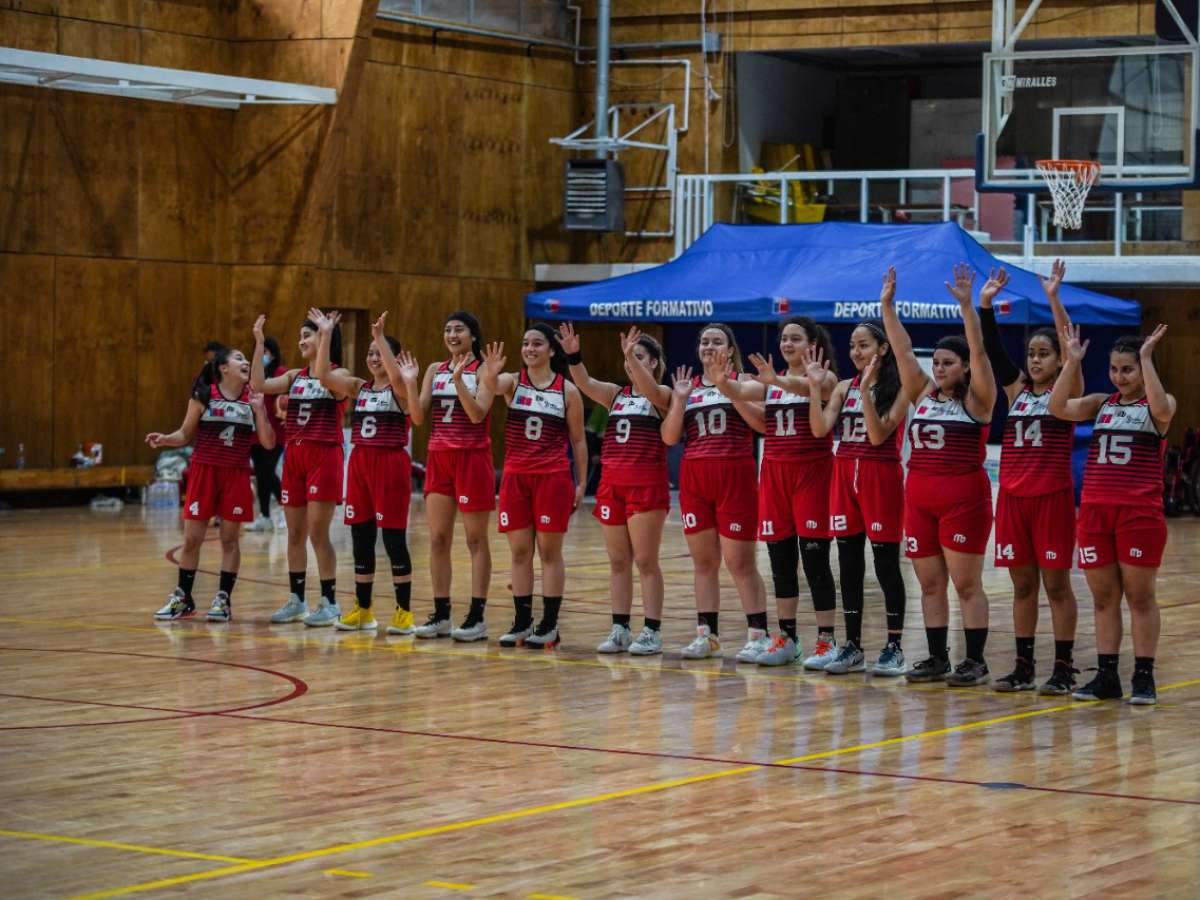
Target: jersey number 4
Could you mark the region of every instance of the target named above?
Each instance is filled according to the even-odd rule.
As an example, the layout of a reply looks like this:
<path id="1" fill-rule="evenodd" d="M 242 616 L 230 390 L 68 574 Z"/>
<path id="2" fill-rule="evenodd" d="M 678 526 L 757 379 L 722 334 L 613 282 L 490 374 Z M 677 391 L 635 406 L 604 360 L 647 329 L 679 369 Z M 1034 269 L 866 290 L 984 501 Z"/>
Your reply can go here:
<path id="1" fill-rule="evenodd" d="M 223 429 L 218 436 L 219 440 L 227 447 L 232 447 L 234 443 L 235 430 L 235 426 L 231 425 Z"/>

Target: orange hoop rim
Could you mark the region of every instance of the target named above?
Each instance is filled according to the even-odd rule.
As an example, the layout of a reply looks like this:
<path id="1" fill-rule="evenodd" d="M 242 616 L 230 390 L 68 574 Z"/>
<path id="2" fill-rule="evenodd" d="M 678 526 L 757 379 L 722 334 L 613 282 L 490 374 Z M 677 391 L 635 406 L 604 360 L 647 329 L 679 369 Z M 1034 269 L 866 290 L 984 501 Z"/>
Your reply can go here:
<path id="1" fill-rule="evenodd" d="M 1089 160 L 1053 159 L 1036 160 L 1036 165 L 1039 170 L 1064 171 L 1070 171 L 1080 175 L 1100 172 L 1101 163 Z"/>

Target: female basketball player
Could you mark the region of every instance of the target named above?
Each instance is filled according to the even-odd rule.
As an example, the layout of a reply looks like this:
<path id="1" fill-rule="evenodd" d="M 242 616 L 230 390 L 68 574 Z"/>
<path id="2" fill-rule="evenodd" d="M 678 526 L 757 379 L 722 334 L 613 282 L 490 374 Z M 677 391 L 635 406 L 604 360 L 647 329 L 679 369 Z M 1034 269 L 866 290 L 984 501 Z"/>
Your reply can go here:
<path id="1" fill-rule="evenodd" d="M 875 572 L 885 598 L 887 636 L 884 648 L 870 670 L 874 674 L 893 677 L 905 673 L 905 661 L 901 646 L 907 597 L 900 569 L 900 540 L 902 536 L 903 483 L 900 452 L 908 401 L 901 391 L 896 358 L 880 322 L 866 321 L 855 326 L 850 339 L 850 357 L 859 374 L 838 383 L 824 409 L 809 404 L 810 426 L 814 435 L 825 435 L 835 431 L 839 440 L 830 483 L 830 528 L 838 541 L 839 572 L 847 640 L 840 648 L 835 641 L 832 622 L 819 633 L 816 651 L 805 662 L 805 668 L 839 674 L 866 669 L 861 636 L 864 603 L 865 547 L 869 531 Z M 829 364 L 819 346 L 806 349 L 806 373 L 810 387 L 825 384 Z M 884 283 L 884 292 L 894 290 L 893 280 Z"/>
<path id="2" fill-rule="evenodd" d="M 342 501 L 344 460 L 341 418 L 345 398 L 327 389 L 309 368 L 316 359 L 320 338 L 317 322 L 307 318 L 301 325 L 298 347 L 307 365 L 267 379 L 263 365 L 265 315 L 258 316 L 253 328 L 256 344 L 251 366 L 251 387 L 265 394 L 287 393 L 287 447 L 284 463 L 281 496 L 288 532 L 287 548 L 290 592 L 287 601 L 270 618 L 271 623 L 287 623 L 302 620 L 308 627 L 332 626 L 341 614 L 335 596 L 336 575 L 336 554 L 328 534 L 336 505 Z M 304 597 L 307 563 L 306 540 L 311 542 L 317 561 L 321 592 L 317 609 L 307 613 Z M 330 327 L 330 357 L 334 373 L 348 374 L 341 366 L 341 332 L 336 323 Z"/>
<path id="3" fill-rule="evenodd" d="M 601 450 L 602 471 L 593 514 L 601 524 L 610 561 L 610 587 L 612 607 L 612 627 L 608 638 L 597 647 L 597 652 L 648 655 L 661 652 L 661 626 L 664 586 L 658 557 L 663 527 L 670 503 L 665 447 L 660 436 L 661 421 L 670 404 L 670 389 L 660 383 L 664 371 L 663 352 L 658 342 L 635 327 L 620 336 L 626 371 L 632 384 L 624 386 L 592 379 L 583 363 L 580 339 L 569 322 L 559 326 L 559 338 L 569 364 L 571 377 L 581 393 L 610 410 Z M 637 563 L 645 617 L 645 625 L 635 640 L 630 627 L 633 589 L 632 566 Z"/>
<path id="4" fill-rule="evenodd" d="M 984 656 L 988 627 L 988 604 L 981 580 L 983 560 L 993 521 L 990 481 L 983 467 L 987 433 L 996 397 L 996 383 L 984 348 L 979 320 L 972 302 L 973 270 L 966 263 L 954 267 L 954 282 L 945 284 L 960 306 L 966 336 L 952 335 L 938 340 L 932 362 L 933 378 L 927 377 L 913 353 L 911 340 L 894 307 L 895 274 L 892 268 L 885 277 L 881 301 L 886 333 L 896 356 L 904 394 L 916 407 L 909 424 L 910 454 L 904 504 L 906 552 L 921 584 L 922 605 L 930 655 L 907 672 L 909 682 L 945 680 L 949 686 L 969 686 L 987 683 L 989 676 Z M 947 587 L 952 580 L 960 601 L 966 641 L 966 657 L 951 673 L 947 646 L 949 613 Z"/>
<path id="5" fill-rule="evenodd" d="M 272 496 L 279 501 L 281 485 L 276 470 L 283 451 L 284 433 L 283 424 L 276 411 L 276 397 L 265 397 L 264 403 L 269 422 L 276 437 L 275 447 L 268 449 L 259 444 L 251 446 L 251 454 L 257 498 L 260 514 L 244 527 L 246 531 L 267 531 L 275 529 L 274 522 L 271 517 L 270 502 Z M 274 338 L 267 336 L 264 340 L 264 372 L 271 376 L 280 375 L 286 372 L 286 367 L 282 365 L 279 347 Z"/>
<path id="6" fill-rule="evenodd" d="M 571 515 L 582 500 L 587 474 L 587 453 L 580 391 L 565 376 L 568 360 L 551 327 L 538 323 L 524 333 L 521 353 L 524 366 L 516 373 L 503 373 L 505 360 L 503 343 L 487 345 L 480 376 L 492 396 L 503 395 L 510 409 L 505 430 L 505 458 L 499 498 L 499 531 L 507 535 L 512 558 L 512 582 L 515 616 L 512 627 L 500 639 L 501 646 L 553 647 L 560 643 L 558 620 L 565 579 L 562 545 Z M 534 629 L 532 620 L 533 556 L 535 545 L 542 565 L 543 618 Z M 574 458 L 575 478 L 572 483 L 567 444 Z"/>
<path id="7" fill-rule="evenodd" d="M 393 625 L 406 613 L 410 621 L 412 566 L 406 541 L 412 482 L 411 461 L 408 453 L 409 419 L 417 426 L 423 422 L 416 379 L 420 370 L 411 355 L 402 351 L 399 341 L 385 334 L 386 311 L 372 324 L 372 342 L 366 354 L 366 366 L 372 377 L 370 382 L 332 369 L 329 356 L 330 336 L 340 317 L 337 312 L 326 315 L 313 308 L 308 317 L 319 325 L 320 341 L 312 371 L 330 392 L 353 399 L 352 450 L 346 477 L 345 525 L 350 526 L 354 558 L 356 607 L 334 624 L 339 631 L 376 630 L 377 623 L 371 610 L 377 533 L 381 528 L 384 546 L 390 560 L 396 604 Z"/>
<path id="8" fill-rule="evenodd" d="M 221 518 L 219 533 L 223 553 L 218 588 L 206 617 L 211 621 L 231 620 L 231 598 L 240 564 L 240 523 L 253 520 L 253 498 L 250 482 L 250 451 L 255 434 L 263 447 L 271 449 L 276 440 L 267 418 L 262 395 L 250 392 L 247 387 L 252 367 L 240 351 L 222 347 L 216 351 L 194 384 L 182 425 L 170 434 L 151 432 L 144 439 L 152 448 L 179 447 L 196 442 L 189 466 L 187 492 L 184 502 L 184 543 L 179 555 L 178 585 L 155 615 L 156 620 L 172 620 L 195 614 L 192 590 L 208 522 L 214 515 Z"/>
<path id="9" fill-rule="evenodd" d="M 1166 392 L 1153 364 L 1153 352 L 1167 330 L 1160 324 L 1149 337 L 1118 337 L 1109 354 L 1109 374 L 1116 392 L 1070 399 L 1070 385 L 1079 373 L 1088 342 L 1080 343 L 1078 326 L 1067 325 L 1059 335 L 1068 357 L 1061 376 L 1055 383 L 1050 400 L 1050 413 L 1070 421 L 1095 421 L 1085 472 L 1077 533 L 1078 555 L 1094 600 L 1098 657 L 1098 675 L 1073 695 L 1080 700 L 1120 699 L 1123 694 L 1118 668 L 1122 632 L 1121 601 L 1123 595 L 1129 607 L 1135 660 L 1130 703 L 1141 705 L 1157 703 L 1153 669 L 1160 629 L 1160 618 L 1156 598 L 1156 579 L 1168 534 L 1162 507 L 1164 437 L 1177 408 L 1175 398 Z"/>
<path id="10" fill-rule="evenodd" d="M 743 381 L 741 355 L 731 328 L 721 323 L 709 323 L 699 331 L 696 351 L 704 370 L 694 378 L 690 368 L 680 366 L 675 373 L 670 407 L 661 429 L 663 441 L 670 446 L 686 439 L 680 475 L 680 507 L 687 544 L 693 563 L 698 624 L 696 638 L 681 651 L 684 658 L 699 659 L 722 656 L 718 623 L 720 602 L 719 571 L 722 559 L 732 576 L 747 617 L 748 639 L 736 659 L 752 663 L 769 648 L 765 588 L 756 566 L 757 474 L 751 423 L 761 432 L 765 427 L 762 404 L 733 399 L 722 391 L 728 381 Z"/>
<path id="11" fill-rule="evenodd" d="M 802 562 L 813 600 L 819 633 L 832 632 L 836 600 L 829 558 L 830 548 L 828 503 L 832 461 L 832 437 L 814 437 L 809 413 L 810 387 L 805 372 L 805 351 L 814 346 L 823 347 L 831 358 L 833 352 L 828 332 L 808 317 L 794 317 L 780 324 L 779 349 L 788 369 L 777 374 L 770 359 L 754 354 L 749 358 L 758 371 L 753 382 L 723 380 L 722 393 L 732 398 L 763 403 L 766 429 L 758 487 L 758 538 L 767 543 L 776 596 L 780 632 L 756 661 L 763 666 L 789 665 L 801 659 L 796 623 L 799 594 L 798 570 Z M 836 374 L 828 370 L 814 393 L 820 407 L 837 382 Z"/>
<path id="12" fill-rule="evenodd" d="M 493 396 L 478 378 L 482 359 L 482 337 L 478 319 L 462 310 L 451 313 L 444 323 L 443 340 L 449 354 L 448 360 L 431 364 L 425 372 L 420 395 L 420 406 L 431 422 L 426 461 L 425 493 L 426 513 L 430 536 L 430 570 L 435 606 L 426 622 L 414 630 L 419 638 L 451 637 L 460 642 L 486 641 L 485 605 L 491 576 L 491 560 L 487 525 L 496 500 L 496 483 L 491 449 L 489 414 Z M 452 629 L 451 610 L 452 546 L 456 512 L 461 511 L 471 567 L 471 605 L 460 627 Z M 399 615 L 387 633 L 404 634 L 414 633 L 412 618 Z"/>
<path id="13" fill-rule="evenodd" d="M 993 370 L 1004 389 L 1009 410 L 1004 428 L 999 475 L 1000 487 L 996 508 L 995 565 L 1008 569 L 1013 585 L 1013 612 L 1017 662 L 1013 672 L 995 681 L 997 691 L 1022 691 L 1035 689 L 1034 643 L 1038 616 L 1039 578 L 1049 601 L 1055 641 L 1054 674 L 1040 687 L 1041 694 L 1064 695 L 1075 688 L 1073 657 L 1077 604 L 1069 579 L 1074 552 L 1075 514 L 1071 459 L 1074 425 L 1049 414 L 1050 392 L 1063 366 L 1057 330 L 1044 327 L 1033 332 L 1026 341 L 1026 370 L 1019 369 L 1003 349 L 992 300 L 1007 282 L 1007 274 L 1002 268 L 983 286 L 980 297 L 980 318 L 984 341 Z M 1059 329 L 1070 322 L 1057 294 L 1065 273 L 1065 264 L 1055 260 L 1050 278 L 1041 281 Z M 1073 398 L 1083 393 L 1082 374 L 1077 370 L 1069 391 Z"/>

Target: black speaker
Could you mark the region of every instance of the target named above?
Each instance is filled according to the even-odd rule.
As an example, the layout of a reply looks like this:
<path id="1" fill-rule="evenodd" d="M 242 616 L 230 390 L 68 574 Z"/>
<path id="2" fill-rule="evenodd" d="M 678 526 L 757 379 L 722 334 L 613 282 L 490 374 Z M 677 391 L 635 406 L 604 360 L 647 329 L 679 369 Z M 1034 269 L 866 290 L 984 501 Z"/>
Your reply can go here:
<path id="1" fill-rule="evenodd" d="M 1162 0 L 1156 0 L 1155 7 L 1155 29 L 1157 37 L 1162 41 L 1173 42 L 1182 42 L 1186 40 L 1176 23 L 1174 18 L 1167 9 Z M 1197 34 L 1200 4 L 1197 0 L 1174 0 L 1174 6 L 1193 35 Z"/>
<path id="2" fill-rule="evenodd" d="M 567 230 L 584 230 L 606 232 L 624 232 L 624 217 L 623 212 L 625 183 L 623 169 L 619 161 L 604 159 L 567 159 L 565 169 L 564 222 Z"/>

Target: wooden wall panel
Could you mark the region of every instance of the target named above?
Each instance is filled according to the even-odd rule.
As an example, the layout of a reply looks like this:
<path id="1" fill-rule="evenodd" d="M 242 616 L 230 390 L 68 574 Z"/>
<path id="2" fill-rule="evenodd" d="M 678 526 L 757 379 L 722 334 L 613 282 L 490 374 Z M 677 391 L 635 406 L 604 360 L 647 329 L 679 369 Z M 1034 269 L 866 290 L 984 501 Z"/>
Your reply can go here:
<path id="1" fill-rule="evenodd" d="M 137 264 L 131 261 L 59 257 L 57 263 L 54 306 L 53 461 L 61 466 L 74 454 L 80 442 L 99 441 L 104 444 L 105 460 L 119 463 L 139 459 L 135 430 L 137 397 L 133 387 L 137 379 L 136 356 Z"/>
<path id="2" fill-rule="evenodd" d="M 47 138 L 47 175 L 52 179 L 55 220 L 55 249 L 58 253 L 132 258 L 136 252 L 137 216 L 136 174 L 138 154 L 129 137 L 135 133 L 138 105 L 119 98 L 54 91 L 44 100 L 49 111 Z"/>
<path id="3" fill-rule="evenodd" d="M 17 89 L 0 92 L 0 188 L 0 251 L 44 251 L 52 245 L 53 221 L 52 180 L 46 156 L 46 132 L 51 118 L 36 89 Z"/>
<path id="4" fill-rule="evenodd" d="M 549 136 L 562 137 L 576 129 L 588 117 L 583 104 L 576 92 L 530 85 L 525 91 L 524 122 L 523 187 L 522 191 L 524 232 L 522 244 L 525 254 L 520 271 L 527 276 L 536 263 L 567 262 L 571 260 L 574 242 L 563 226 L 563 197 L 562 190 L 565 162 L 569 154 L 549 141 Z"/>
<path id="5" fill-rule="evenodd" d="M 61 17 L 58 22 L 59 28 L 59 45 L 58 52 L 67 55 L 138 64 L 140 60 L 140 31 L 136 28 Z"/>
<path id="6" fill-rule="evenodd" d="M 55 342 L 54 289 L 54 258 L 47 256 L 30 256 L 0 253 L 0 316 L 3 320 L 6 363 L 5 389 L 0 392 L 0 445 L 6 452 L 0 465 L 15 467 L 18 443 L 24 443 L 26 464 L 30 467 L 50 466 L 55 459 L 53 449 L 54 422 L 52 404 Z"/>
<path id="7" fill-rule="evenodd" d="M 1172 443 L 1180 441 L 1186 427 L 1200 428 L 1200 392 L 1195 389 L 1200 383 L 1200 288 L 1167 288 L 1118 292 L 1143 303 L 1143 333 L 1148 333 L 1160 323 L 1168 325 L 1168 332 L 1155 354 L 1156 367 L 1167 390 L 1176 397 L 1178 408 L 1169 436 Z"/>
<path id="8" fill-rule="evenodd" d="M 250 342 L 253 323 L 259 314 L 267 315 L 266 333 L 276 338 L 289 365 L 300 365 L 297 344 L 300 327 L 310 307 L 328 305 L 328 275 L 312 266 L 286 266 L 280 265 L 240 266 L 231 267 L 230 284 L 230 340 L 234 342 Z"/>
<path id="9" fill-rule="evenodd" d="M 57 52 L 58 44 L 57 20 L 53 17 L 20 10 L 0 9 L 0 32 L 3 36 L 4 45 L 13 48 L 39 52 Z"/>
<path id="10" fill-rule="evenodd" d="M 158 454 L 140 441 L 148 431 L 172 431 L 182 420 L 190 387 L 203 362 L 202 346 L 210 340 L 219 340 L 250 355 L 254 349 L 249 331 L 236 335 L 231 335 L 229 270 L 227 266 L 155 262 L 143 262 L 138 265 L 137 276 L 136 333 L 135 446 L 134 461 L 150 463 Z"/>

